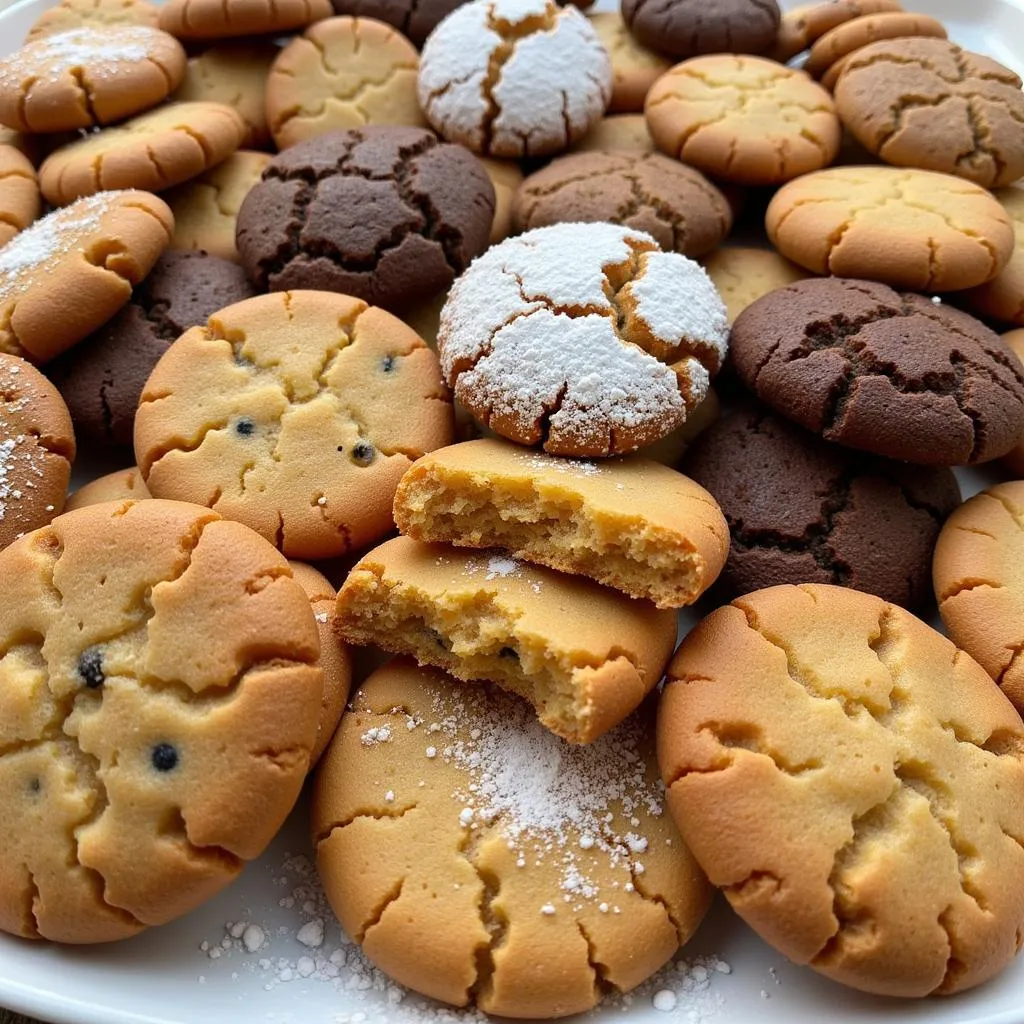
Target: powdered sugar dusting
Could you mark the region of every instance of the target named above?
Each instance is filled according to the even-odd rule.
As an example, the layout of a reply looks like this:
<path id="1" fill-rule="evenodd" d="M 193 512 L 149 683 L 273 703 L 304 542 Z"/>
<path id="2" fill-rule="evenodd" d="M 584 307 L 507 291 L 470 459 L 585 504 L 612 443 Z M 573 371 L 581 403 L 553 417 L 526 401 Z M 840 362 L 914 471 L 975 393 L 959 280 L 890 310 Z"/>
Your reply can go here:
<path id="1" fill-rule="evenodd" d="M 37 495 L 38 482 L 45 479 L 46 471 L 42 459 L 47 454 L 30 428 L 39 427 L 34 421 L 32 406 L 38 393 L 30 374 L 23 373 L 16 357 L 4 356 L 0 361 L 0 524 L 9 517 L 14 518 L 20 526 L 30 526 L 50 517 L 39 513 L 53 513 L 54 505 L 43 506 Z"/>

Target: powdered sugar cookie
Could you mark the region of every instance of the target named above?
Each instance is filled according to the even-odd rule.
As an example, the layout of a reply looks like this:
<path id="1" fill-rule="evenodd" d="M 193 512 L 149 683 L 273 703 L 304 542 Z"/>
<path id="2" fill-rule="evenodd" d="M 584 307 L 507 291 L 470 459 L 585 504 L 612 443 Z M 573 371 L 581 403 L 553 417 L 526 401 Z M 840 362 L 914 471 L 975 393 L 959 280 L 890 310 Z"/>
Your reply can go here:
<path id="1" fill-rule="evenodd" d="M 80 508 L 111 501 L 140 500 L 152 497 L 139 471 L 135 466 L 126 469 L 112 472 L 89 482 L 67 497 L 64 508 L 68 512 Z"/>
<path id="2" fill-rule="evenodd" d="M 597 456 L 624 453 L 658 440 L 680 425 L 707 394 L 710 377 L 722 366 L 728 339 L 725 307 L 706 274 L 697 264 L 678 253 L 662 253 L 649 234 L 615 224 L 562 224 L 537 229 L 497 245 L 476 260 L 453 287 L 442 314 L 438 343 L 444 373 L 458 400 L 495 433 L 523 444 L 540 445 L 551 454 Z"/>
<path id="3" fill-rule="evenodd" d="M 61 0 L 56 5 L 44 11 L 29 30 L 25 41 L 29 42 L 65 31 L 83 27 L 138 25 L 157 28 L 159 19 L 159 7 L 147 0 Z"/>
<path id="4" fill-rule="evenodd" d="M 608 54 L 589 20 L 574 7 L 560 8 L 551 0 L 485 0 L 458 7 L 437 26 L 422 50 L 418 86 L 420 104 L 431 125 L 449 141 L 458 142 L 479 153 L 502 157 L 539 156 L 561 151 L 583 136 L 607 109 L 612 93 L 612 66 Z"/>
<path id="5" fill-rule="evenodd" d="M 0 144 L 0 248 L 39 217 L 41 209 L 40 194 L 35 170 L 32 164 L 24 154 L 13 146 Z"/>

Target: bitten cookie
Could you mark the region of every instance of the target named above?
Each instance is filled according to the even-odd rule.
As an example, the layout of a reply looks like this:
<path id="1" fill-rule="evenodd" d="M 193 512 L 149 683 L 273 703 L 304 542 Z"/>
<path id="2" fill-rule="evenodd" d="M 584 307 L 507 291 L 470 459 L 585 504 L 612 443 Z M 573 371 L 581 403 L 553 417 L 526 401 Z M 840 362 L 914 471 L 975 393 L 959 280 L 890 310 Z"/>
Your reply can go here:
<path id="1" fill-rule="evenodd" d="M 766 213 L 766 227 L 772 243 L 785 256 L 815 273 L 860 278 L 924 292 L 960 290 L 984 283 L 1001 273 L 1014 251 L 1014 230 L 1005 211 L 986 189 L 952 176 L 926 171 L 877 166 L 833 168 L 809 174 L 780 188 L 773 198 Z"/>
<path id="2" fill-rule="evenodd" d="M 872 596 L 834 587 L 810 585 L 763 590 L 714 612 L 686 637 L 673 661 L 659 711 L 658 756 L 672 814 L 698 862 L 748 924 L 789 959 L 863 991 L 905 997 L 963 991 L 994 977 L 1015 956 L 1024 924 L 1024 727 L 1010 703 L 971 658 L 907 611 Z"/>
<path id="3" fill-rule="evenodd" d="M 748 185 L 775 185 L 831 164 L 840 148 L 841 128 L 831 96 L 803 72 L 760 58 L 715 54 L 682 62 L 658 79 L 649 90 L 644 110 L 649 130 L 659 150 L 722 179 Z"/>
<path id="4" fill-rule="evenodd" d="M 375 19 L 393 26 L 418 48 L 422 47 L 426 39 L 440 21 L 467 0 L 332 0 L 335 14 Z"/>
<path id="5" fill-rule="evenodd" d="M 39 217 L 41 210 L 40 194 L 34 167 L 25 155 L 13 146 L 0 144 L 0 248 L 35 221 Z"/>
<path id="6" fill-rule="evenodd" d="M 517 190 L 513 207 L 513 224 L 517 232 L 564 222 L 612 222 L 649 233 L 662 248 L 696 258 L 707 254 L 723 240 L 732 228 L 732 212 L 723 194 L 697 170 L 658 154 L 608 153 L 593 152 L 562 156 L 528 177 Z"/>
<path id="7" fill-rule="evenodd" d="M 950 470 L 919 467 L 859 454 L 825 442 L 762 409 L 746 406 L 727 412 L 688 449 L 681 469 L 716 497 L 729 524 L 732 541 L 721 580 L 730 597 L 780 583 L 832 583 L 867 592 L 904 607 L 919 609 L 931 603 L 931 558 L 941 525 L 961 500 L 956 478 Z"/>
<path id="8" fill-rule="evenodd" d="M 159 7 L 147 0 L 61 0 L 56 5 L 43 11 L 28 32 L 25 42 L 30 42 L 59 33 L 83 27 L 93 28 L 111 26 L 136 25 L 157 28 L 159 18 Z"/>
<path id="9" fill-rule="evenodd" d="M 660 610 L 581 577 L 570 576 L 515 560 L 500 551 L 475 552 L 398 537 L 385 542 L 360 559 L 339 591 L 337 629 L 346 640 L 361 645 L 372 644 L 392 653 L 411 655 L 421 664 L 442 668 L 463 681 L 489 680 L 531 701 L 542 724 L 571 743 L 590 743 L 626 718 L 660 680 L 675 642 L 676 618 L 674 610 Z"/>
<path id="10" fill-rule="evenodd" d="M 989 282 L 965 293 L 963 299 L 967 306 L 979 315 L 1012 324 L 1024 326 L 1024 184 L 1017 184 L 996 192 L 995 197 L 1004 209 L 1014 228 L 1015 242 L 1010 260 L 999 274 Z"/>
<path id="11" fill-rule="evenodd" d="M 1024 367 L 999 336 L 965 313 L 914 294 L 900 294 L 883 285 L 846 279 L 809 279 L 774 292 L 752 304 L 735 322 L 731 336 L 732 361 L 742 381 L 780 414 L 831 441 L 882 456 L 927 465 L 962 465 L 988 461 L 1006 454 L 1024 433 Z"/>
<path id="12" fill-rule="evenodd" d="M 89 482 L 68 496 L 64 506 L 66 512 L 106 502 L 132 500 L 142 500 L 152 497 L 139 471 L 135 466 L 110 473 Z"/>
<path id="13" fill-rule="evenodd" d="M 296 145 L 275 157 L 263 172 L 262 181 L 249 192 L 239 209 L 236 241 L 243 265 L 259 289 L 280 290 L 302 288 L 334 291 L 356 296 L 389 309 L 402 309 L 430 299 L 448 286 L 489 243 L 495 204 L 494 189 L 479 162 L 462 147 L 444 144 L 429 131 L 409 127 L 369 126 L 355 130 L 331 133 Z"/>
<path id="14" fill-rule="evenodd" d="M 670 67 L 670 60 L 644 46 L 631 34 L 619 10 L 590 14 L 590 21 L 610 56 L 613 74 L 612 91 L 608 109 L 612 113 L 626 112 L 633 113 L 642 112 L 646 94 L 656 79 Z"/>
<path id="15" fill-rule="evenodd" d="M 330 16 L 332 12 L 330 0 L 168 0 L 161 6 L 160 27 L 178 38 L 188 40 L 206 40 L 291 32 Z"/>
<path id="16" fill-rule="evenodd" d="M 405 325 L 387 313 L 348 296 L 302 291 L 262 295 L 219 311 L 205 327 L 192 328 L 167 350 L 147 383 L 135 421 L 135 454 L 151 493 L 206 505 L 257 530 L 290 557 L 313 560 L 333 557 L 371 544 L 392 529 L 391 508 L 398 481 L 416 457 L 452 442 L 452 411 L 434 353 Z"/>
<path id="17" fill-rule="evenodd" d="M 54 212 L 27 228 L 0 250 L 0 350 L 42 363 L 56 356 L 102 325 L 130 299 L 132 287 L 144 278 L 166 246 L 174 223 L 168 207 L 157 197 L 141 191 L 103 192 Z"/>
<path id="18" fill-rule="evenodd" d="M 701 261 L 705 269 L 726 305 L 729 322 L 734 322 L 741 312 L 758 299 L 777 289 L 807 278 L 808 273 L 772 250 L 734 246 L 722 246 Z"/>
<path id="19" fill-rule="evenodd" d="M 619 150 L 640 153 L 652 153 L 657 150 L 648 128 L 646 120 L 642 114 L 618 114 L 602 118 L 579 140 L 570 148 L 571 152 Z"/>
<path id="20" fill-rule="evenodd" d="M 373 674 L 361 687 L 325 760 L 314 790 L 311 825 L 324 888 L 343 926 L 370 958 L 397 981 L 433 998 L 515 1018 L 563 1016 L 593 1008 L 605 990 L 628 991 L 645 979 L 691 937 L 710 902 L 710 889 L 664 810 L 650 732 L 651 716 L 642 712 L 592 746 L 571 748 L 538 726 L 523 703 L 490 688 L 460 686 L 442 674 L 395 660 Z"/>
<path id="21" fill-rule="evenodd" d="M 178 86 L 185 72 L 185 53 L 179 42 L 163 31 L 143 26 L 117 25 L 74 29 L 29 42 L 9 56 L 0 59 L 0 123 L 25 132 L 57 132 L 110 124 L 159 104 Z"/>
<path id="22" fill-rule="evenodd" d="M 591 22 L 574 7 L 559 8 L 553 0 L 484 0 L 459 6 L 436 27 L 423 47 L 418 83 L 419 102 L 431 126 L 445 138 L 485 155 L 514 158 L 550 155 L 563 150 L 582 137 L 605 112 L 612 94 L 612 64 Z"/>
<path id="23" fill-rule="evenodd" d="M 807 49 L 820 37 L 833 29 L 846 22 L 865 15 L 903 10 L 899 0 L 826 0 L 822 2 L 806 4 L 783 13 L 774 46 L 766 55 L 771 59 L 784 64 Z"/>
<path id="24" fill-rule="evenodd" d="M 0 835 L 0 929 L 25 937 L 71 943 L 108 942 L 178 918 L 237 878 L 245 862 L 259 856 L 283 823 L 300 793 L 315 739 L 323 685 L 316 628 L 308 600 L 280 554 L 251 531 L 194 505 L 149 500 L 98 505 L 66 514 L 0 553 L 0 689 L 6 709 L 1 729 L 0 798 L 8 825 Z"/>
<path id="25" fill-rule="evenodd" d="M 622 15 L 632 33 L 642 45 L 676 58 L 683 58 L 712 53 L 761 53 L 770 48 L 775 39 L 780 20 L 780 10 L 776 0 L 621 0 Z"/>
<path id="26" fill-rule="evenodd" d="M 711 375 L 719 370 L 727 348 L 728 332 L 724 306 L 703 269 L 679 253 L 662 253 L 646 233 L 610 224 L 564 224 L 534 230 L 490 248 L 454 285 L 442 313 L 438 347 L 445 378 L 459 401 L 496 434 L 523 444 L 540 445 L 551 454 L 585 456 L 620 454 L 654 442 L 680 425 L 706 395 Z"/>

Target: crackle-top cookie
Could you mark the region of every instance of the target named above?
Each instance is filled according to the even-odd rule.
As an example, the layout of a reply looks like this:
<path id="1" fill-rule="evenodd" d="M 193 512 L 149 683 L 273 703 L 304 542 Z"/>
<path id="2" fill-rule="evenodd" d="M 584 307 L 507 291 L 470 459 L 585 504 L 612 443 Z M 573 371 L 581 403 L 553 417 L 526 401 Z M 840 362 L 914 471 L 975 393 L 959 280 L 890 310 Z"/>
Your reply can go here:
<path id="1" fill-rule="evenodd" d="M 456 1006 L 471 1004 L 499 1016 L 546 1018 L 582 1012 L 594 1006 L 606 992 L 626 992 L 642 982 L 692 936 L 710 901 L 710 888 L 663 807 L 664 795 L 654 757 L 649 708 L 589 747 L 571 747 L 538 726 L 525 704 L 492 688 L 462 686 L 440 673 L 395 660 L 377 671 L 361 686 L 325 759 L 314 790 L 311 824 L 321 879 L 342 925 L 372 960 L 403 985 Z"/>
<path id="2" fill-rule="evenodd" d="M 168 0 L 161 6 L 160 27 L 179 38 L 186 40 L 209 40 L 271 34 L 282 34 L 299 29 L 331 15 L 332 11 L 330 0 Z"/>
<path id="3" fill-rule="evenodd" d="M 159 7 L 148 0 L 61 0 L 57 4 L 44 10 L 27 33 L 25 41 L 29 42 L 65 31 L 85 27 L 98 27 L 130 25 L 138 25 L 157 28 L 159 19 Z"/>
<path id="4" fill-rule="evenodd" d="M 490 248 L 454 285 L 442 313 L 438 347 L 444 373 L 458 400 L 495 433 L 525 445 L 541 445 L 549 454 L 595 456 L 625 453 L 658 440 L 680 425 L 706 395 L 711 375 L 721 367 L 729 338 L 724 305 L 702 268 L 679 253 L 662 253 L 647 233 L 613 224 L 559 224 L 534 230 Z"/>
<path id="5" fill-rule="evenodd" d="M 543 156 L 564 150 L 584 135 L 605 112 L 612 94 L 612 64 L 594 26 L 574 7 L 561 8 L 552 0 L 484 0 L 459 6 L 438 25 L 423 47 L 418 82 L 419 102 L 431 126 L 449 141 L 458 142 L 480 154 L 511 158 Z"/>
<path id="6" fill-rule="evenodd" d="M 194 505 L 149 500 L 102 504 L 68 513 L 0 552 L 0 695 L 5 711 L 0 728 L 0 800 L 8 827 L 0 834 L 0 929 L 25 937 L 78 944 L 123 938 L 186 913 L 237 878 L 245 862 L 261 854 L 297 800 L 315 742 L 322 689 L 316 624 L 307 598 L 281 555 L 247 528 Z"/>
<path id="7" fill-rule="evenodd" d="M 589 14 L 589 19 L 610 56 L 613 72 L 612 93 L 608 108 L 609 113 L 642 112 L 647 92 L 656 79 L 671 66 L 668 59 L 644 46 L 632 35 L 619 11 L 605 11 Z"/>
<path id="8" fill-rule="evenodd" d="M 890 996 L 948 994 L 974 987 L 998 974 L 1017 954 L 1024 925 L 1024 724 L 1012 706 L 972 658 L 908 612 L 868 595 L 835 587 L 807 585 L 763 590 L 712 613 L 684 640 L 672 664 L 659 711 L 658 754 L 671 812 L 698 861 L 742 918 L 789 959 L 857 989 Z"/>
<path id="9" fill-rule="evenodd" d="M 1001 189 L 993 194 L 1003 208 L 1014 227 L 1015 242 L 1011 258 L 1002 271 L 992 280 L 965 293 L 963 298 L 967 306 L 978 314 L 999 321 L 1024 327 L 1024 182 Z"/>
<path id="10" fill-rule="evenodd" d="M 35 170 L 30 160 L 19 150 L 13 146 L 0 143 L 0 248 L 37 219 L 41 211 L 40 194 Z"/>
<path id="11" fill-rule="evenodd" d="M 411 329 L 387 313 L 348 296 L 303 291 L 258 296 L 222 310 L 205 325 L 186 332 L 161 358 L 145 387 L 135 422 L 136 461 L 153 495 L 197 502 L 250 526 L 294 559 L 324 559 L 367 546 L 392 529 L 391 508 L 398 481 L 416 457 L 452 442 L 452 410 L 434 354 Z"/>

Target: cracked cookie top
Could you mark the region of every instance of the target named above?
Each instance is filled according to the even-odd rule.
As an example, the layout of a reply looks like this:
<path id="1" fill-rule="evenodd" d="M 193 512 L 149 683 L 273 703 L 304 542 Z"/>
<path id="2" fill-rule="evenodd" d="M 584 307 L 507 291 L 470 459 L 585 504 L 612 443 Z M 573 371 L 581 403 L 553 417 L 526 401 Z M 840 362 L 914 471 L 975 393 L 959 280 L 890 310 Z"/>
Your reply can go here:
<path id="1" fill-rule="evenodd" d="M 449 141 L 461 143 L 477 153 L 514 158 L 549 155 L 563 150 L 582 137 L 606 111 L 612 92 L 612 65 L 607 52 L 589 20 L 574 7 L 559 8 L 553 0 L 485 0 L 458 7 L 437 26 L 423 48 L 418 82 L 419 102 L 430 124 Z"/>
<path id="2" fill-rule="evenodd" d="M 661 252 L 647 233 L 611 224 L 561 224 L 533 230 L 491 248 L 454 284 L 442 313 L 438 347 L 444 373 L 458 400 L 495 433 L 523 444 L 540 445 L 551 454 L 597 456 L 624 453 L 654 442 L 679 426 L 706 395 L 711 375 L 719 370 L 727 348 L 728 331 L 724 305 L 702 268 L 681 254 Z"/>
<path id="3" fill-rule="evenodd" d="M 709 903 L 709 888 L 662 806 L 663 792 L 655 765 L 649 707 L 588 747 L 572 747 L 539 727 L 525 703 L 485 685 L 462 686 L 439 672 L 395 660 L 373 674 L 359 689 L 325 758 L 313 796 L 312 825 L 325 890 L 344 927 L 371 959 L 401 983 L 442 1001 L 515 1018 L 563 1016 L 592 1008 L 604 994 L 632 989 L 668 960 L 698 925 Z"/>
<path id="4" fill-rule="evenodd" d="M 36 173 L 31 161 L 17 148 L 0 142 L 0 248 L 37 219 L 41 211 L 40 195 Z"/>
<path id="5" fill-rule="evenodd" d="M 0 703 L 0 796 L 7 825 L 0 834 L 0 929 L 22 936 L 77 943 L 121 939 L 190 911 L 236 878 L 245 862 L 260 855 L 296 803 L 316 736 L 323 684 L 316 627 L 310 604 L 283 557 L 253 532 L 192 504 L 149 500 L 103 504 L 68 513 L 0 552 Z"/>
<path id="6" fill-rule="evenodd" d="M 243 4 L 235 0 L 168 0 L 160 8 L 160 27 L 178 38 L 186 40 L 203 40 L 251 36 L 294 31 L 332 15 L 331 0 L 249 0 Z"/>
<path id="7" fill-rule="evenodd" d="M 670 810 L 698 861 L 743 919 L 789 959 L 856 988 L 883 995 L 914 996 L 962 991 L 997 975 L 1019 951 L 1024 933 L 1024 725 L 1011 704 L 972 658 L 905 610 L 856 591 L 811 584 L 763 590 L 712 613 L 684 640 L 674 660 L 659 711 L 658 753 Z"/>

